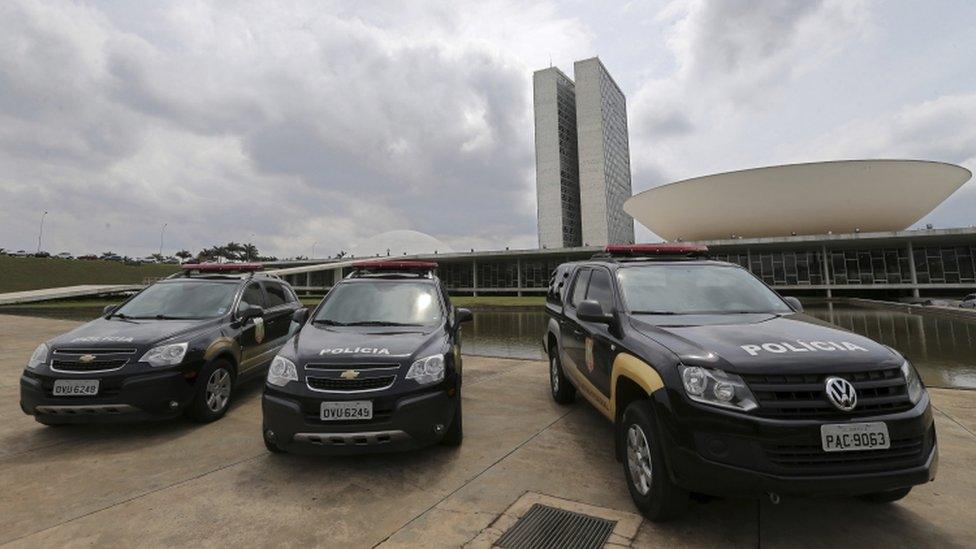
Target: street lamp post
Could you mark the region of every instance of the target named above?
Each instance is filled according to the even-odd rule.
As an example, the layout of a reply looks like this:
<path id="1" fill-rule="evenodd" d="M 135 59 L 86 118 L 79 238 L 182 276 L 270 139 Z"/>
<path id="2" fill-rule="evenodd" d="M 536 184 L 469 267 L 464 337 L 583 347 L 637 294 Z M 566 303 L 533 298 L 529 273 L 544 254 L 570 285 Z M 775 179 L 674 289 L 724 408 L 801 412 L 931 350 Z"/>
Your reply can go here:
<path id="1" fill-rule="evenodd" d="M 251 262 L 251 257 L 250 253 L 254 238 L 255 238 L 255 233 L 250 233 L 249 241 L 245 244 L 247 262 Z"/>
<path id="2" fill-rule="evenodd" d="M 163 240 L 164 236 L 164 232 L 166 228 L 168 225 L 168 223 L 164 223 L 161 228 L 160 235 L 160 243 L 158 253 L 157 255 L 162 255 Z"/>
<path id="3" fill-rule="evenodd" d="M 49 212 L 45 210 L 42 215 L 40 221 L 40 222 L 37 251 L 38 253 L 41 251 L 44 219 Z"/>
<path id="4" fill-rule="evenodd" d="M 312 246 L 311 256 L 310 259 L 314 259 L 315 253 L 315 249 L 318 243 L 318 241 L 315 241 Z"/>

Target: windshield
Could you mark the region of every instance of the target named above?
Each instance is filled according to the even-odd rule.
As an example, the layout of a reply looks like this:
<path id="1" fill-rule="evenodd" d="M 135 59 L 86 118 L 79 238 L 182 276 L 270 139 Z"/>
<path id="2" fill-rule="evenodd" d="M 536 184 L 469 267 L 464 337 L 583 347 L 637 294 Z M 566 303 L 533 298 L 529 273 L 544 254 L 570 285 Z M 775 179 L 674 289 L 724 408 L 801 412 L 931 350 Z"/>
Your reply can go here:
<path id="1" fill-rule="evenodd" d="M 114 312 L 113 316 L 129 318 L 196 319 L 221 316 L 230 310 L 238 284 L 231 284 L 188 280 L 177 282 L 167 282 L 150 286 L 127 302 Z"/>
<path id="2" fill-rule="evenodd" d="M 314 322 L 338 325 L 434 325 L 441 321 L 442 311 L 435 287 L 431 284 L 414 282 L 379 282 L 373 283 L 353 282 L 338 285 L 330 293 L 315 318 Z"/>
<path id="3" fill-rule="evenodd" d="M 617 275 L 626 305 L 631 313 L 664 314 L 742 313 L 787 313 L 793 311 L 775 293 L 743 269 L 712 265 L 645 265 L 618 269 Z"/>

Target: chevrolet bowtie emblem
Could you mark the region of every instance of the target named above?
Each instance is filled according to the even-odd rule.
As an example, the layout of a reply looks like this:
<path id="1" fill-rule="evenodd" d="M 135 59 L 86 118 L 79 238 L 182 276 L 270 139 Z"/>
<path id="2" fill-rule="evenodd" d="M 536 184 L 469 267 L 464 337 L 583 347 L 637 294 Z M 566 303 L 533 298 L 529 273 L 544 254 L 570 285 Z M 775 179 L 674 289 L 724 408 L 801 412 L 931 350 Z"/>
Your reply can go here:
<path id="1" fill-rule="evenodd" d="M 86 354 L 79 356 L 79 361 L 82 363 L 90 363 L 95 360 L 96 356 L 92 354 Z"/>
<path id="2" fill-rule="evenodd" d="M 360 373 L 355 370 L 347 370 L 342 373 L 340 377 L 347 380 L 352 380 L 358 378 Z"/>

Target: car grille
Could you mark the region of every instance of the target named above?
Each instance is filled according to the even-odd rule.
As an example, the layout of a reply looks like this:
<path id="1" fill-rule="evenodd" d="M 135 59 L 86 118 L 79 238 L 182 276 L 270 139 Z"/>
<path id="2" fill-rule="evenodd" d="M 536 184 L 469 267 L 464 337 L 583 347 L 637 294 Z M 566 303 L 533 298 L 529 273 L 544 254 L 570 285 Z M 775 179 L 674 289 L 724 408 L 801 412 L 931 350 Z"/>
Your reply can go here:
<path id="1" fill-rule="evenodd" d="M 926 444 L 925 438 L 921 436 L 907 438 L 893 439 L 889 449 L 866 450 L 843 452 L 825 452 L 820 444 L 798 445 L 773 445 L 765 448 L 766 458 L 774 465 L 793 471 L 801 470 L 808 474 L 817 474 L 829 470 L 833 472 L 840 470 L 860 470 L 905 468 L 917 465 L 921 460 Z"/>
<path id="2" fill-rule="evenodd" d="M 136 353 L 136 349 L 127 348 L 117 349 L 106 349 L 69 348 L 53 350 L 51 364 L 52 369 L 60 371 L 79 372 L 86 372 L 118 369 L 128 363 L 130 356 Z M 82 361 L 81 357 L 90 357 L 89 361 Z"/>
<path id="3" fill-rule="evenodd" d="M 900 368 L 830 374 L 793 374 L 783 375 L 761 374 L 742 374 L 743 378 L 759 403 L 758 415 L 766 417 L 798 419 L 814 419 L 836 417 L 853 417 L 903 411 L 912 407 Z M 824 383 L 828 376 L 842 377 L 852 383 L 857 393 L 857 404 L 854 411 L 843 412 L 830 403 L 825 394 Z"/>
<path id="4" fill-rule="evenodd" d="M 307 377 L 308 386 L 314 389 L 327 391 L 346 392 L 377 390 L 391 386 L 395 380 L 396 375 L 390 375 L 372 378 L 347 380 L 345 379 L 333 379 L 318 377 Z"/>

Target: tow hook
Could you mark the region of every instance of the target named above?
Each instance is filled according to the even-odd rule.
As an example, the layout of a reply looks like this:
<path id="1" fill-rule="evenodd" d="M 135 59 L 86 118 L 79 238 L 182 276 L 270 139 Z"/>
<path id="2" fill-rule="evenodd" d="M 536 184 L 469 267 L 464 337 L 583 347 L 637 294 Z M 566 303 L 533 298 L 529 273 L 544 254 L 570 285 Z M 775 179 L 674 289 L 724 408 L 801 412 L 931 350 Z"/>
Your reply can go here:
<path id="1" fill-rule="evenodd" d="M 778 505 L 780 502 L 780 497 L 777 493 L 769 492 L 768 496 L 770 500 L 773 505 Z"/>

